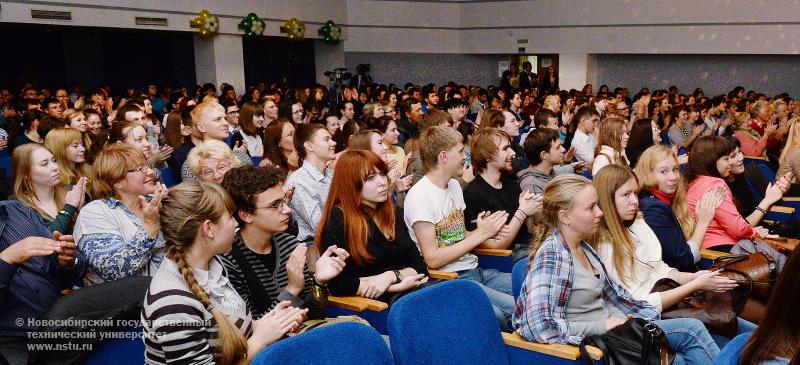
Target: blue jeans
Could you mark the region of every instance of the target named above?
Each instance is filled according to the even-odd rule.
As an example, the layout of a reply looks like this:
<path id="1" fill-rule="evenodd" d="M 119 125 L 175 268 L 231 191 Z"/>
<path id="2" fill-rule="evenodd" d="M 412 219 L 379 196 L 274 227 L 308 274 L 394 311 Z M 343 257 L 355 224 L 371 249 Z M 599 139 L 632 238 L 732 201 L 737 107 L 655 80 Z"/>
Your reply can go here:
<path id="1" fill-rule="evenodd" d="M 509 332 L 513 331 L 513 327 L 511 322 L 515 304 L 511 288 L 511 277 L 510 273 L 505 273 L 492 269 L 485 269 L 477 268 L 469 270 L 459 271 L 459 279 L 469 280 L 475 282 L 481 287 L 488 297 L 493 307 L 495 315 L 502 331 Z"/>
<path id="2" fill-rule="evenodd" d="M 716 357 L 720 350 L 702 322 L 696 319 L 685 318 L 654 321 L 665 333 L 671 348 L 676 354 L 674 365 L 679 365 L 712 364 L 712 359 Z"/>
<path id="3" fill-rule="evenodd" d="M 750 322 L 739 317 L 737 317 L 737 324 L 738 326 L 736 336 L 743 333 L 754 332 L 758 327 L 758 326 Z M 711 335 L 717 345 L 720 349 L 724 347 L 731 339 L 723 336 L 711 333 Z"/>

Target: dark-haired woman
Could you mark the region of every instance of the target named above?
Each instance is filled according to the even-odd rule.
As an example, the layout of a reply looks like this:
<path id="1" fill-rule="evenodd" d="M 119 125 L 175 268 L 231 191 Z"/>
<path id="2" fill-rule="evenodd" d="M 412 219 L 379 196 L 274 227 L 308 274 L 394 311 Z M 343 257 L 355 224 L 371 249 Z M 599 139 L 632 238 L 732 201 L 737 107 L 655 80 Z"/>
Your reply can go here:
<path id="1" fill-rule="evenodd" d="M 402 210 L 395 208 L 388 196 L 388 167 L 379 156 L 370 151 L 352 150 L 341 155 L 330 189 L 315 240 L 319 252 L 323 252 L 330 246 L 334 245 L 346 249 L 350 255 L 343 272 L 328 283 L 332 295 L 355 295 L 387 301 L 395 293 L 409 291 L 427 281 L 427 267 L 418 249 L 410 237 L 403 219 Z"/>
<path id="2" fill-rule="evenodd" d="M 629 141 L 625 149 L 631 168 L 635 167 L 642 153 L 648 148 L 654 145 L 662 142 L 660 130 L 655 120 L 650 118 L 644 118 L 636 121 L 631 128 Z"/>
<path id="3" fill-rule="evenodd" d="M 738 211 L 731 192 L 725 181 L 731 174 L 736 165 L 731 161 L 731 154 L 735 152 L 734 146 L 725 139 L 717 136 L 706 136 L 698 139 L 692 147 L 688 164 L 688 175 L 689 183 L 687 200 L 693 213 L 696 209 L 696 205 L 706 191 L 722 187 L 726 194 L 725 199 L 721 205 L 716 211 L 715 215 L 706 232 L 702 247 L 734 253 L 765 252 L 775 260 L 779 273 L 785 263 L 786 257 L 766 244 L 756 241 L 756 239 L 769 236 L 769 230 L 756 225 L 759 219 L 746 220 Z M 766 208 L 757 206 L 758 214 L 766 214 Z"/>

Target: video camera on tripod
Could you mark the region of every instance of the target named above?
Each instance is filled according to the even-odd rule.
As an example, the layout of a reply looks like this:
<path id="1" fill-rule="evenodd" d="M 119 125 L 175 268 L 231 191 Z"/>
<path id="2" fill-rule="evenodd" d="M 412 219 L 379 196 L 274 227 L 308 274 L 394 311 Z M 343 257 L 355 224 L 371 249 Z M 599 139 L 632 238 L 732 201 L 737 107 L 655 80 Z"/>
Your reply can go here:
<path id="1" fill-rule="evenodd" d="M 351 72 L 347 72 L 347 68 L 336 68 L 331 71 L 324 71 L 324 75 L 329 77 L 330 82 L 334 83 L 338 82 L 342 82 L 345 80 L 349 80 L 352 76 Z"/>
<path id="2" fill-rule="evenodd" d="M 343 92 L 345 87 L 344 81 L 350 79 L 353 75 L 349 72 L 347 72 L 347 68 L 336 68 L 331 71 L 325 71 L 324 75 L 329 77 L 329 94 L 328 101 L 332 111 L 344 98 Z"/>

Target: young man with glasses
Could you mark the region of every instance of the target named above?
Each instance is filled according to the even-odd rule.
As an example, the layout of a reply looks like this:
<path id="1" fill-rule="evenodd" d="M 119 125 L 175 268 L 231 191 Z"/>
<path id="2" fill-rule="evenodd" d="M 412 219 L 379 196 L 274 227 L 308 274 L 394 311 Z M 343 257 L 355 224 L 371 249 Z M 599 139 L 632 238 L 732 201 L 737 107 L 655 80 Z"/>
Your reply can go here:
<path id="1" fill-rule="evenodd" d="M 230 170 L 221 184 L 231 196 L 236 207 L 234 216 L 241 228 L 236 234 L 230 252 L 220 256 L 231 283 L 242 298 L 246 301 L 254 319 L 258 319 L 282 301 L 290 301 L 295 308 L 309 308 L 308 319 L 322 318 L 327 300 L 327 283 L 341 272 L 345 265 L 344 260 L 350 255 L 343 249 L 333 246 L 327 249 L 316 262 L 313 276 L 305 267 L 308 247 L 300 243 L 295 236 L 287 233 L 292 211 L 289 205 L 292 199 L 293 189 L 285 189 L 281 183 L 284 174 L 278 168 L 271 166 L 256 167 L 246 166 Z"/>

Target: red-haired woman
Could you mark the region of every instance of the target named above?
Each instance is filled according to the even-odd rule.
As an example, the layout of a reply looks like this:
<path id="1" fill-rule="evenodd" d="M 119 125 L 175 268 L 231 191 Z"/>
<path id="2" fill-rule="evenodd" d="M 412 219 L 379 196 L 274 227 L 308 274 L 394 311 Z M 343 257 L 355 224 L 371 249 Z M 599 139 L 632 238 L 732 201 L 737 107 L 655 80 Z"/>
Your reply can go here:
<path id="1" fill-rule="evenodd" d="M 371 151 L 359 150 L 349 150 L 340 156 L 338 166 L 334 175 L 315 241 L 319 252 L 323 252 L 330 246 L 335 245 L 348 251 L 350 255 L 345 261 L 346 265 L 342 273 L 328 283 L 331 295 L 346 296 L 357 295 L 387 301 L 395 293 L 408 291 L 427 281 L 427 267 L 416 246 L 409 236 L 401 209 L 395 208 L 388 196 L 388 167 L 380 157 Z"/>

